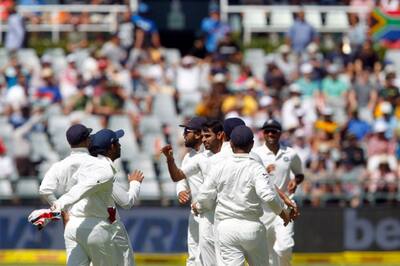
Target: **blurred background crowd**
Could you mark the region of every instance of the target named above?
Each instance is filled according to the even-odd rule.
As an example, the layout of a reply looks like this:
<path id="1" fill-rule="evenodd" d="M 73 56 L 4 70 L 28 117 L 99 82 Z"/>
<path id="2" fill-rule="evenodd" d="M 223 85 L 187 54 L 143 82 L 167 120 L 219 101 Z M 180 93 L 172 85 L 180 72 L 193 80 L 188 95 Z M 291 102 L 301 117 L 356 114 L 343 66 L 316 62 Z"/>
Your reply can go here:
<path id="1" fill-rule="evenodd" d="M 348 15 L 349 27 L 328 50 L 321 43 L 330 41 L 305 20 L 305 11 L 296 12 L 293 23 L 282 36 L 282 41 L 271 51 L 255 48 L 243 48 L 243 44 L 232 29 L 231 25 L 221 20 L 219 6 L 212 2 L 207 15 L 198 26 L 198 33 L 190 49 L 179 51 L 179 38 L 175 47 L 164 47 L 155 21 L 150 17 L 150 5 L 141 2 L 133 12 L 128 9 L 119 15 L 116 31 L 110 34 L 89 35 L 85 32 L 72 30 L 66 34 L 67 44 L 64 48 L 49 48 L 41 52 L 28 46 L 27 23 L 37 23 L 46 17 L 35 14 L 21 15 L 12 1 L 2 0 L 0 4 L 3 9 L 1 18 L 8 27 L 0 54 L 0 199 L 12 204 L 37 198 L 38 185 L 51 164 L 69 155 L 69 148 L 65 138 L 65 130 L 73 123 L 80 122 L 96 130 L 106 126 L 113 129 L 123 128 L 126 134 L 122 140 L 122 157 L 118 163 L 120 168 L 119 179 L 123 180 L 127 173 L 137 168 L 143 170 L 146 176 L 141 192 L 141 201 L 146 204 L 177 204 L 175 186 L 170 180 L 165 162 L 159 152 L 161 147 L 167 143 L 172 144 L 180 161 L 185 153 L 179 124 L 195 115 L 220 119 L 239 116 L 257 133 L 256 145 L 263 145 L 263 137 L 260 128 L 267 119 L 274 118 L 281 122 L 284 130 L 281 141 L 295 149 L 303 161 L 305 180 L 296 193 L 299 204 L 311 206 L 352 206 L 383 204 L 400 204 L 400 92 L 399 65 L 383 54 L 378 43 L 372 41 L 369 34 L 366 15 L 354 13 Z M 372 8 L 377 5 L 386 10 L 399 10 L 399 1 L 354 0 L 350 1 L 321 0 L 306 2 L 312 4 L 343 4 Z M 82 12 L 81 14 L 63 14 L 60 18 L 76 25 L 107 18 Z M 18 5 L 70 4 L 84 1 L 21 1 Z M 273 4 L 274 1 L 238 0 L 236 4 Z M 92 5 L 104 4 L 129 4 L 124 1 L 105 1 L 90 1 Z M 283 4 L 296 4 L 300 1 L 287 1 Z"/>

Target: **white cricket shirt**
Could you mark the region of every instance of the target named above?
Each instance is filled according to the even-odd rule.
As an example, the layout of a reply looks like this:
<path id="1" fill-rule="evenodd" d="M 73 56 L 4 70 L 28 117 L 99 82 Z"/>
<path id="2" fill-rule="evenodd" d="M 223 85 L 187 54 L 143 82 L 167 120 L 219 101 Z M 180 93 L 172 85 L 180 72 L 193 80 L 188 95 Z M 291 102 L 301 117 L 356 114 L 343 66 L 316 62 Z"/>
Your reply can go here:
<path id="1" fill-rule="evenodd" d="M 295 151 L 295 150 L 290 147 L 284 146 L 281 145 L 279 150 L 276 155 L 271 151 L 270 151 L 266 145 L 262 145 L 251 150 L 260 157 L 265 168 L 266 167 L 271 164 L 275 164 L 275 169 L 272 173 L 271 179 L 278 188 L 284 192 L 287 192 L 287 186 L 291 178 L 291 173 L 295 174 L 293 175 L 303 174 L 301 159 L 300 158 Z"/>
<path id="2" fill-rule="evenodd" d="M 217 203 L 214 217 L 218 220 L 233 218 L 258 221 L 263 212 L 262 205 L 269 205 L 274 212 L 278 215 L 282 210 L 283 204 L 269 180 L 269 176 L 264 167 L 248 154 L 233 154 L 229 157 L 225 157 L 224 162 L 214 166 L 205 182 L 201 188 L 197 198 L 197 207 L 201 213 L 211 209 L 216 200 Z"/>
<path id="3" fill-rule="evenodd" d="M 72 178 L 77 171 L 80 166 L 85 162 L 91 159 L 88 150 L 85 148 L 72 148 L 71 154 L 64 159 L 58 162 L 54 163 L 46 173 L 41 183 L 39 190 L 40 195 L 44 196 L 51 206 L 56 199 L 57 199 L 57 195 L 61 195 L 66 193 L 75 183 L 76 185 L 76 180 Z"/>
<path id="4" fill-rule="evenodd" d="M 178 181 L 177 185 L 176 186 L 178 196 L 180 192 L 185 191 L 189 189 L 191 190 L 191 193 L 192 199 L 196 197 L 200 186 L 203 182 L 203 177 L 200 172 L 198 172 L 189 176 L 185 174 L 187 178 L 183 180 Z M 197 155 L 203 152 L 204 151 L 197 151 L 193 149 L 189 149 L 191 150 L 184 156 L 181 167 L 182 169 L 186 169 L 191 165 L 196 165 L 195 161 L 199 158 L 195 156 Z"/>

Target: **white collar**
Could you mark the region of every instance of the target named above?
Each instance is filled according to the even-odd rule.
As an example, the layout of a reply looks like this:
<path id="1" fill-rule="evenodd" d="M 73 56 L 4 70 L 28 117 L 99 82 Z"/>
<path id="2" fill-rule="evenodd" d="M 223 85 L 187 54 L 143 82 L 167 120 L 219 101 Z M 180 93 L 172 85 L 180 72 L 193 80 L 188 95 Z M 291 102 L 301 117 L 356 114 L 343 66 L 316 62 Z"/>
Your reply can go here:
<path id="1" fill-rule="evenodd" d="M 71 148 L 71 154 L 78 153 L 85 153 L 89 154 L 89 152 L 87 148 L 81 147 L 79 148 Z"/>

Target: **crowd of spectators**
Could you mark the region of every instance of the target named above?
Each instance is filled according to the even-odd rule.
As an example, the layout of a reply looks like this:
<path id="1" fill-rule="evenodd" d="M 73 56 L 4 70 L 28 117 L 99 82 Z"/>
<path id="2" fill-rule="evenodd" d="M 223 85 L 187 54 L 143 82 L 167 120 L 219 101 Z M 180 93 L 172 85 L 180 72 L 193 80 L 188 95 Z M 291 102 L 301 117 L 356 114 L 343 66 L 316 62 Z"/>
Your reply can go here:
<path id="1" fill-rule="evenodd" d="M 288 30 L 286 42 L 273 53 L 266 53 L 260 49 L 241 50 L 240 45 L 232 37 L 229 25 L 221 21 L 217 7 L 211 6 L 209 15 L 199 26 L 203 34 L 201 38 L 196 39 L 189 53 L 181 56 L 178 50 L 163 47 L 155 23 L 146 16 L 146 6 L 141 6 L 138 13 L 122 15 L 117 33 L 104 40 L 89 40 L 84 36 L 74 36 L 66 52 L 59 49 L 48 50 L 35 64 L 35 51 L 19 49 L 7 51 L 8 59 L 0 73 L 0 121 L 1 125 L 0 158 L 0 199 L 8 191 L 14 191 L 17 181 L 35 175 L 39 181 L 50 164 L 66 156 L 57 147 L 59 139 L 54 136 L 54 123 L 65 118 L 72 123 L 95 117 L 101 127 L 107 127 L 115 116 L 124 117 L 132 132 L 131 138 L 138 147 L 137 154 L 151 159 L 150 165 L 137 165 L 151 168 L 158 182 L 164 182 L 168 177 L 158 152 L 163 143 L 172 143 L 180 147 L 183 156 L 182 137 L 177 124 L 194 115 L 220 119 L 239 116 L 256 132 L 256 145 L 263 145 L 262 133 L 258 130 L 267 119 L 273 118 L 281 121 L 284 131 L 281 142 L 293 146 L 302 159 L 306 179 L 296 194 L 301 204 L 318 206 L 330 204 L 355 207 L 365 204 L 398 204 L 400 189 L 400 123 L 400 81 L 393 63 L 380 58 L 366 32 L 366 28 L 355 15 L 347 36 L 351 41 L 348 48 L 343 44 L 330 51 L 321 52 L 318 33 L 303 20 L 300 12 L 294 25 Z M 44 135 L 50 145 L 50 149 L 36 146 Z M 129 171 L 131 161 L 123 159 L 121 171 Z M 161 133 L 150 139 L 147 131 L 154 128 Z M 161 186 L 161 197 L 167 191 Z M 50 122 L 55 116 L 57 121 Z"/>

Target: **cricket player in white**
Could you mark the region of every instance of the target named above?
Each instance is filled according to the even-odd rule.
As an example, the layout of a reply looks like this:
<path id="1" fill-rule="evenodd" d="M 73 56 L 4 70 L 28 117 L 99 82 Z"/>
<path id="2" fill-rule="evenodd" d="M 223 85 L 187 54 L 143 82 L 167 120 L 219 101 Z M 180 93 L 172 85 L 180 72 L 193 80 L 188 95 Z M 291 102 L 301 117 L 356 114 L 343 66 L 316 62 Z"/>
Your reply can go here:
<path id="1" fill-rule="evenodd" d="M 290 218 L 283 210 L 283 204 L 273 186 L 269 182 L 269 177 L 264 167 L 250 156 L 249 153 L 253 145 L 253 134 L 250 128 L 243 125 L 234 128 L 231 135 L 231 141 L 234 154 L 229 157 L 225 158 L 224 162 L 214 166 L 205 182 L 201 188 L 195 203 L 192 204 L 193 210 L 200 213 L 212 208 L 216 200 L 215 217 L 217 221 L 216 239 L 220 258 L 217 265 L 227 265 L 236 266 L 245 265 L 245 258 L 251 266 L 268 265 L 268 255 L 265 251 L 267 247 L 265 228 L 259 219 L 263 212 L 261 204 L 269 205 L 272 210 L 283 219 L 282 223 L 288 224 Z"/>
<path id="2" fill-rule="evenodd" d="M 174 182 L 185 179 L 190 180 L 193 175 L 200 174 L 203 183 L 210 166 L 209 160 L 218 154 L 221 150 L 224 136 L 222 124 L 216 120 L 212 120 L 205 123 L 204 124 L 202 132 L 202 138 L 205 151 L 202 152 L 193 157 L 193 159 L 190 164 L 186 165 L 180 169 L 175 165 L 171 146 L 168 145 L 163 147 L 162 151 L 167 158 L 168 167 L 171 177 Z M 199 223 L 199 239 L 198 256 L 196 259 L 196 265 L 217 265 L 217 260 L 215 252 L 214 237 L 214 231 L 213 227 L 214 221 L 214 216 L 212 211 L 202 214 Z"/>
<path id="3" fill-rule="evenodd" d="M 282 129 L 280 123 L 272 119 L 265 122 L 262 128 L 264 131 L 265 145 L 253 149 L 254 153 L 258 154 L 267 170 L 271 175 L 271 181 L 282 191 L 289 195 L 293 195 L 298 185 L 303 181 L 304 177 L 302 167 L 301 159 L 292 148 L 280 145 L 279 141 Z M 291 265 L 292 250 L 294 245 L 294 237 L 293 222 L 284 228 L 280 220 L 273 211 L 268 208 L 264 208 L 264 214 L 261 219 L 267 229 L 268 246 L 270 255 L 270 264 L 274 266 L 287 266 Z M 292 172 L 294 176 L 293 180 L 291 177 Z"/>
<path id="4" fill-rule="evenodd" d="M 92 136 L 92 144 L 97 153 L 104 154 L 96 158 L 87 154 L 76 173 L 70 178 L 78 182 L 65 194 L 59 199 L 53 202 L 53 209 L 60 210 L 69 210 L 70 220 L 66 226 L 64 234 L 66 244 L 68 265 L 89 265 L 90 261 L 95 265 L 134 265 L 132 248 L 127 233 L 116 212 L 114 202 L 122 207 L 129 208 L 133 205 L 138 196 L 140 184 L 143 178 L 142 173 L 137 171 L 129 177 L 130 187 L 128 192 L 114 182 L 115 169 L 111 161 L 120 157 L 120 145 L 117 140 L 124 135 L 122 130 L 114 132 L 108 129 L 104 129 Z"/>
<path id="5" fill-rule="evenodd" d="M 188 153 L 184 157 L 181 168 L 192 164 L 198 154 L 201 153 L 202 137 L 201 130 L 203 125 L 206 121 L 206 119 L 201 117 L 194 117 L 185 125 L 179 125 L 185 129 L 183 134 L 185 147 L 190 149 Z M 178 181 L 176 188 L 180 204 L 186 204 L 193 198 L 197 196 L 198 189 L 203 182 L 203 178 L 201 173 L 196 173 L 185 179 Z M 191 266 L 195 265 L 195 261 L 198 256 L 199 232 L 199 218 L 190 213 L 188 220 L 188 234 L 187 238 L 188 250 L 188 257 L 186 265 Z"/>

